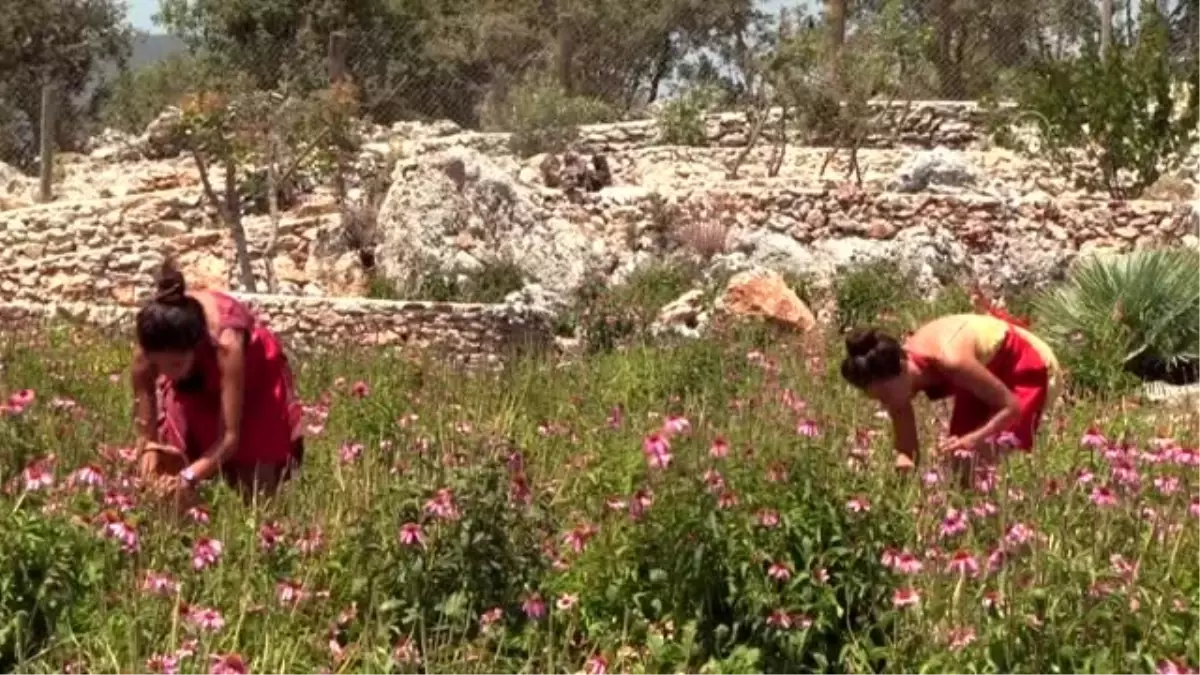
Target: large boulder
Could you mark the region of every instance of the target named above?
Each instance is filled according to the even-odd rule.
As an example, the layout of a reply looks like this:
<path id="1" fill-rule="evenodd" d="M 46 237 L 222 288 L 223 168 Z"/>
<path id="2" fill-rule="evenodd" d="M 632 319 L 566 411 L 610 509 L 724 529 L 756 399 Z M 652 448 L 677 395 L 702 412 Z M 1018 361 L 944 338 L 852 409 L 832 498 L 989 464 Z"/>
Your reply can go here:
<path id="1" fill-rule="evenodd" d="M 757 317 L 767 319 L 791 328 L 801 333 L 811 331 L 816 325 L 816 316 L 788 285 L 781 275 L 771 270 L 761 269 L 744 272 L 731 278 L 717 303 L 718 309 L 734 317 Z"/>
<path id="2" fill-rule="evenodd" d="M 541 194 L 516 180 L 517 165 L 514 161 L 490 157 L 470 148 L 454 147 L 438 152 L 412 158 L 396 166 L 391 186 L 380 208 L 378 223 L 380 238 L 376 264 L 387 278 L 407 279 L 427 273 L 468 273 L 491 260 L 515 263 L 533 281 L 556 293 L 568 293 L 578 287 L 594 269 L 607 269 L 610 256 L 604 240 L 583 225 L 555 215 L 541 205 Z"/>
<path id="3" fill-rule="evenodd" d="M 973 186 L 978 182 L 978 172 L 962 152 L 952 150 L 939 146 L 932 150 L 920 151 L 913 155 L 898 171 L 892 185 L 894 190 L 908 193 L 924 191 L 934 186 L 961 188 Z"/>
<path id="4" fill-rule="evenodd" d="M 182 111 L 176 107 L 168 107 L 150 122 L 140 139 L 142 154 L 149 159 L 166 159 L 178 156 L 185 147 L 185 140 L 182 124 Z"/>
<path id="5" fill-rule="evenodd" d="M 685 337 L 694 338 L 699 337 L 709 322 L 709 315 L 704 302 L 704 291 L 700 289 L 692 289 L 661 308 L 651 328 L 652 335 L 661 335 L 673 333 Z"/>

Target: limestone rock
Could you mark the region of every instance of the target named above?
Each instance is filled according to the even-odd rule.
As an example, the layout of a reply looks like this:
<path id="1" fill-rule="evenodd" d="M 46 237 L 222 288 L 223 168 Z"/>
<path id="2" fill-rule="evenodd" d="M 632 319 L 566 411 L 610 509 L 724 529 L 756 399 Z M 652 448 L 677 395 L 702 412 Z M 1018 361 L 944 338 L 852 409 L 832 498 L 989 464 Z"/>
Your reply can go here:
<path id="1" fill-rule="evenodd" d="M 768 270 L 753 270 L 733 276 L 718 301 L 718 308 L 731 315 L 742 317 L 759 317 L 771 320 L 790 327 L 800 332 L 806 332 L 816 327 L 816 319 L 813 313 L 788 285 L 778 273 Z"/>
<path id="2" fill-rule="evenodd" d="M 675 300 L 662 307 L 651 327 L 652 334 L 659 335 L 674 333 L 685 337 L 694 338 L 699 337 L 701 333 L 708 323 L 709 317 L 704 305 L 704 291 L 700 289 L 694 289 L 685 293 Z"/>
<path id="3" fill-rule="evenodd" d="M 933 186 L 966 187 L 976 185 L 978 173 L 962 153 L 939 146 L 930 151 L 919 151 L 901 167 L 893 183 L 893 190 L 900 192 L 918 192 L 926 190 Z"/>
<path id="4" fill-rule="evenodd" d="M 465 232 L 477 242 L 471 255 L 482 262 L 510 261 L 520 267 L 532 281 L 558 293 L 567 293 L 580 285 L 590 272 L 604 265 L 607 255 L 605 247 L 595 247 L 593 234 L 581 223 L 551 214 L 541 206 L 537 191 L 516 180 L 517 163 L 489 157 L 474 149 L 454 147 L 419 157 L 398 165 L 378 217 L 380 243 L 376 255 L 378 267 L 387 278 L 402 279 L 435 271 L 455 272 L 456 247 L 449 245 Z"/>
<path id="5" fill-rule="evenodd" d="M 180 124 L 182 120 L 182 113 L 177 107 L 169 107 L 157 116 L 147 127 L 142 137 L 143 153 L 148 159 L 163 159 L 175 157 L 184 149 L 184 140 Z"/>

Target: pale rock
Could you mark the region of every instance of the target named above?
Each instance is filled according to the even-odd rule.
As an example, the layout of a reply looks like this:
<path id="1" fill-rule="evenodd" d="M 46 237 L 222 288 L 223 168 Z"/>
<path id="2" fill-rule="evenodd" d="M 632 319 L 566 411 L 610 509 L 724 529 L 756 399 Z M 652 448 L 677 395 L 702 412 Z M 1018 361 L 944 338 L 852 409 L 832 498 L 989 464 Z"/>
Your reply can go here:
<path id="1" fill-rule="evenodd" d="M 706 326 L 709 318 L 704 306 L 704 291 L 700 289 L 692 289 L 661 308 L 651 328 L 652 334 L 663 335 L 671 333 L 690 338 L 698 338 Z"/>
<path id="2" fill-rule="evenodd" d="M 899 169 L 891 187 L 898 192 L 921 192 L 934 186 L 951 187 L 967 187 L 974 186 L 978 179 L 978 171 L 966 158 L 963 153 L 938 146 L 931 151 L 918 151 Z"/>
<path id="3" fill-rule="evenodd" d="M 143 154 L 149 159 L 165 159 L 177 156 L 184 148 L 185 142 L 181 125 L 182 119 L 182 111 L 178 108 L 172 106 L 160 113 L 147 127 L 142 137 Z"/>
<path id="4" fill-rule="evenodd" d="M 808 332 L 816 326 L 816 318 L 808 307 L 787 284 L 783 277 L 774 271 L 759 269 L 740 273 L 731 278 L 717 302 L 717 308 L 721 311 L 736 317 L 756 317 L 770 320 L 800 332 Z"/>

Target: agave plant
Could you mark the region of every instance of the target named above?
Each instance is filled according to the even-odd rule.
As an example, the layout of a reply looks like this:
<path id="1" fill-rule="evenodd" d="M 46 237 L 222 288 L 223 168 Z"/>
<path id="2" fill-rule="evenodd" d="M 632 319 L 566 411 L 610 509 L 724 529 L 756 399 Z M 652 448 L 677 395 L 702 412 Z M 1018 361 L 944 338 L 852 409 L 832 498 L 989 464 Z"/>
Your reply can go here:
<path id="1" fill-rule="evenodd" d="M 1116 333 L 1125 343 L 1119 353 L 1126 369 L 1145 380 L 1167 380 L 1175 383 L 1195 381 L 1200 360 L 1200 252 L 1185 247 L 1142 250 L 1115 257 L 1091 257 L 1079 262 L 1062 285 L 1040 296 L 1034 304 L 1038 330 L 1061 349 L 1087 350 L 1106 342 Z"/>

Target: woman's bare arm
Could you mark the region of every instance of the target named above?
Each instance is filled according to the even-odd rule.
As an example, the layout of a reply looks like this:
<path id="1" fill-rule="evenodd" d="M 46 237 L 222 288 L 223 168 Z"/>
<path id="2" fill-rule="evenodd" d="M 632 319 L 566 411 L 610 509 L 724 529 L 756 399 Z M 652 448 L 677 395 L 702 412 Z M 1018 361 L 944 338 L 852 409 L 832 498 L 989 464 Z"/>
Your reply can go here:
<path id="1" fill-rule="evenodd" d="M 140 347 L 135 347 L 132 360 L 131 381 L 134 397 L 135 424 L 138 442 L 142 445 L 158 442 L 157 415 L 157 396 L 156 385 L 157 373 L 152 363 L 145 356 Z"/>
<path id="2" fill-rule="evenodd" d="M 914 412 L 911 402 L 906 402 L 898 406 L 888 409 L 888 413 L 892 423 L 895 448 L 897 452 L 912 461 L 915 466 L 920 460 L 919 441 Z"/>
<path id="3" fill-rule="evenodd" d="M 216 474 L 222 465 L 236 450 L 239 444 L 244 400 L 244 386 L 245 336 L 240 331 L 226 330 L 217 339 L 217 357 L 221 380 L 221 405 L 223 433 L 212 448 L 208 449 L 203 456 L 189 467 L 196 481 L 207 479 Z"/>
<path id="4" fill-rule="evenodd" d="M 1006 429 L 1020 414 L 1019 401 L 1010 389 L 979 360 L 976 354 L 976 345 L 973 336 L 963 332 L 947 343 L 939 360 L 943 370 L 956 385 L 962 387 L 997 411 L 985 425 L 973 432 L 971 441 L 977 442 L 993 436 Z"/>

